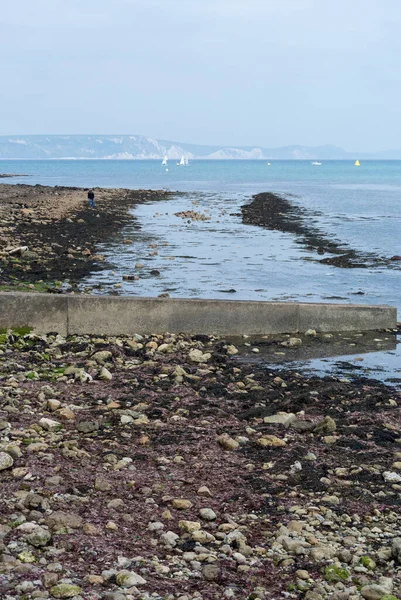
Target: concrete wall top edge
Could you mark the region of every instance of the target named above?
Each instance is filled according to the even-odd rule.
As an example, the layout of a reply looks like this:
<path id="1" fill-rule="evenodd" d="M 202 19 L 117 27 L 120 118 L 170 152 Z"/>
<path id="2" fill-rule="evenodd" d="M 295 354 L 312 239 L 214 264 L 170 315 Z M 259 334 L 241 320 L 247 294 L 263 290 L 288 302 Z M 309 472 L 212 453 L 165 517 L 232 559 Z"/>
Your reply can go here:
<path id="1" fill-rule="evenodd" d="M 396 308 L 386 304 L 372 305 L 343 303 L 315 302 L 297 302 L 253 300 L 219 299 L 197 298 L 169 298 L 125 296 L 95 296 L 81 295 L 55 294 L 28 292 L 0 292 L 0 297 L 14 297 L 37 300 L 39 298 L 66 300 L 76 302 L 132 303 L 136 303 L 177 304 L 190 302 L 191 304 L 232 305 L 251 305 L 255 306 L 260 305 L 283 306 L 288 307 L 293 306 L 304 307 L 317 307 L 331 309 L 335 309 L 339 308 L 344 309 L 374 310 L 393 309 Z"/>
<path id="2" fill-rule="evenodd" d="M 304 332 L 311 328 L 317 331 L 362 331 L 395 328 L 397 319 L 397 308 L 384 305 L 373 305 L 279 302 L 166 298 L 116 296 L 96 296 L 0 292 L 0 328 L 29 326 L 40 332 L 58 331 L 65 334 L 121 335 L 135 333 L 160 333 L 168 331 L 195 334 L 239 335 L 244 334 L 256 335 Z"/>
<path id="3" fill-rule="evenodd" d="M 229 304 L 236 305 L 240 304 L 245 305 L 264 305 L 283 306 L 287 307 L 292 306 L 323 307 L 331 308 L 377 310 L 393 308 L 389 305 L 384 304 L 376 305 L 352 304 L 348 303 L 312 302 L 273 301 L 255 300 L 216 299 L 200 298 L 164 298 L 139 296 L 97 296 L 75 295 L 69 295 L 68 298 L 73 301 L 83 301 L 87 302 L 96 300 L 102 302 L 120 302 L 147 303 L 151 302 L 163 304 L 176 304 L 189 302 L 192 304 Z M 47 294 L 39 294 L 44 297 Z"/>

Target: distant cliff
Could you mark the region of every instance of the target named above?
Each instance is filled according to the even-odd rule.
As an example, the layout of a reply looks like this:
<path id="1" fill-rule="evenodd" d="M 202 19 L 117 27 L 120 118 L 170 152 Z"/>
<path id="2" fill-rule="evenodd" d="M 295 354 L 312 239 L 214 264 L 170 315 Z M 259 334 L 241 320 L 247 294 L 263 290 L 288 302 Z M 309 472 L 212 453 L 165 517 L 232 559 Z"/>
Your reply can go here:
<path id="1" fill-rule="evenodd" d="M 278 148 L 206 146 L 160 140 L 138 135 L 23 135 L 19 136 L 0 136 L 0 159 L 160 159 L 166 156 L 170 159 L 179 159 L 182 155 L 190 159 L 198 158 L 203 159 L 302 159 L 311 160 L 316 159 L 381 158 L 401 158 L 401 152 L 391 152 L 374 155 L 347 153 L 343 149 L 330 145 L 311 147 L 297 145 Z"/>

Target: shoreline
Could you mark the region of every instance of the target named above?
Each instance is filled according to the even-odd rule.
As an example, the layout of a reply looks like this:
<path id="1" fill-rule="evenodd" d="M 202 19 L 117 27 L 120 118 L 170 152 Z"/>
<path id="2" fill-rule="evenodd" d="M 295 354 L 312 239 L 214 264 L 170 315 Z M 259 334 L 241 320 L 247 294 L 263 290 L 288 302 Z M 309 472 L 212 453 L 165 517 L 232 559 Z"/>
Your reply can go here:
<path id="1" fill-rule="evenodd" d="M 0 332 L 0 505 L 0 595 L 43 592 L 43 597 L 80 597 L 96 600 L 216 600 L 221 598 L 265 600 L 275 597 L 322 599 L 336 593 L 338 598 L 359 598 L 381 579 L 385 596 L 400 588 L 401 466 L 401 391 L 363 375 L 352 380 L 343 377 L 303 375 L 283 365 L 258 364 L 252 357 L 274 355 L 277 360 L 299 358 L 299 341 L 308 354 L 321 354 L 330 342 L 356 348 L 360 334 L 322 334 L 292 343 L 288 335 L 236 341 L 205 335 L 162 334 L 124 337 L 40 335 L 22 331 Z M 48 188 L 41 186 L 7 186 L 16 192 L 5 206 L 6 187 L 0 186 L 2 242 L 0 280 L 11 284 L 37 280 L 40 274 L 51 292 L 59 290 L 52 284 L 60 272 L 75 280 L 106 263 L 93 257 L 95 246 L 121 233 L 123 225 L 136 219 L 128 211 L 138 203 L 169 197 L 169 192 L 95 189 L 97 209 L 87 209 L 85 190 L 78 188 Z M 395 344 L 394 332 L 382 332 L 380 341 L 371 333 L 360 340 L 368 346 Z M 4 252 L 9 241 L 35 248 L 14 256 Z"/>
<path id="2" fill-rule="evenodd" d="M 13 174 L 7 173 L 0 173 L 0 179 L 18 177 L 28 177 L 31 175 L 23 174 L 17 174 L 11 173 Z"/>
<path id="3" fill-rule="evenodd" d="M 104 257 L 96 253 L 96 247 L 117 236 L 126 224 L 134 224 L 133 229 L 139 228 L 135 215 L 129 214 L 130 209 L 144 202 L 162 200 L 180 193 L 163 190 L 136 190 L 112 188 L 95 188 L 96 209 L 88 208 L 86 198 L 87 188 L 0 183 L 0 289 L 32 289 L 56 291 L 53 283 L 70 279 L 73 287 L 91 273 L 105 269 Z M 382 257 L 369 253 L 360 252 L 330 237 L 308 222 L 311 213 L 276 194 L 267 192 L 254 195 L 249 203 L 241 207 L 242 222 L 295 235 L 299 244 L 317 254 L 316 258 L 305 259 L 342 268 L 364 268 L 385 267 L 398 270 L 401 257 Z"/>
<path id="4" fill-rule="evenodd" d="M 96 205 L 94 209 L 87 207 L 87 188 L 67 187 L 32 186 L 23 184 L 12 185 L 2 183 L 0 189 L 0 288 L 9 286 L 13 289 L 31 284 L 41 291 L 54 288 L 53 283 L 68 279 L 74 284 L 96 270 L 102 270 L 105 266 L 103 257 L 96 254 L 96 247 L 118 235 L 126 223 L 136 220 L 128 211 L 138 204 L 168 197 L 171 192 L 152 190 L 107 189 L 94 188 Z"/>

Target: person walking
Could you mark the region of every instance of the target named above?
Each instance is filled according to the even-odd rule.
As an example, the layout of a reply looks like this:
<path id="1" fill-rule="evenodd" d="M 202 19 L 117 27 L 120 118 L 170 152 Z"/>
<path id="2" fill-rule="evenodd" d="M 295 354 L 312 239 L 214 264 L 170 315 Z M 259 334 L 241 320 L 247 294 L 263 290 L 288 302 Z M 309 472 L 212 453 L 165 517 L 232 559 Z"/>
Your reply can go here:
<path id="1" fill-rule="evenodd" d="M 94 208 L 95 206 L 95 197 L 94 193 L 92 189 L 91 188 L 88 192 L 88 206 Z"/>

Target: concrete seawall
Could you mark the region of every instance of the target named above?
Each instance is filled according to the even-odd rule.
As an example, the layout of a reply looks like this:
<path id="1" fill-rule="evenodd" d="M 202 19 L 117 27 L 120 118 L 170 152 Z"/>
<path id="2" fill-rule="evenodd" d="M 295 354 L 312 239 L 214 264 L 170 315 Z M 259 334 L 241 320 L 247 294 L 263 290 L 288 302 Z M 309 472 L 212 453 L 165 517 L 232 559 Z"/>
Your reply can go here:
<path id="1" fill-rule="evenodd" d="M 63 335 L 84 334 L 107 335 L 124 335 L 169 332 L 173 333 L 235 335 L 260 335 L 282 333 L 301 333 L 311 329 L 322 332 L 333 331 L 362 331 L 395 328 L 397 320 L 396 308 L 382 305 L 378 306 L 339 304 L 275 302 L 145 298 L 100 296 L 77 296 L 19 293 L 0 293 L 0 330 L 12 328 L 28 327 L 39 333 L 58 332 Z"/>

